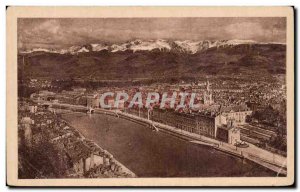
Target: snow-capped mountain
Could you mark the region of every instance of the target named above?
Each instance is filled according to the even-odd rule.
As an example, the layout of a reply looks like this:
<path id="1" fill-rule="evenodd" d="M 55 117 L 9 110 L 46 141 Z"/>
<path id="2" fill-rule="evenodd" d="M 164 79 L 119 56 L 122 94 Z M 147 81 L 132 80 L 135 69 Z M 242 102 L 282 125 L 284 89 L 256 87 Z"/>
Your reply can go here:
<path id="1" fill-rule="evenodd" d="M 86 47 L 88 46 L 71 46 L 67 51 L 67 53 L 74 54 L 85 52 L 89 52 L 90 50 Z"/>
<path id="2" fill-rule="evenodd" d="M 105 50 L 112 52 L 133 51 L 131 52 L 144 51 L 150 51 L 154 50 L 165 51 L 173 51 L 191 54 L 193 54 L 204 51 L 211 48 L 230 47 L 243 44 L 268 44 L 268 43 L 264 43 L 257 42 L 252 40 L 224 40 L 210 41 L 211 40 L 198 41 L 187 40 L 179 41 L 181 40 L 171 41 L 159 39 L 157 40 L 136 40 L 123 43 L 115 44 L 108 45 L 108 44 L 97 43 L 85 45 L 81 46 L 77 45 L 72 46 L 66 49 L 57 50 L 41 48 L 37 48 L 30 50 L 24 50 L 19 52 L 21 53 L 44 52 L 66 54 L 77 54 L 85 52 L 97 52 Z M 270 45 L 275 43 L 269 43 Z"/>
<path id="3" fill-rule="evenodd" d="M 201 42 L 197 41 L 195 42 L 188 40 L 184 40 L 186 41 L 174 41 L 174 48 L 175 46 L 177 50 L 181 52 L 185 52 L 193 54 L 197 53 L 199 51 L 200 47 L 199 47 Z"/>
<path id="4" fill-rule="evenodd" d="M 92 51 L 97 51 L 108 50 L 109 48 L 110 47 L 104 44 L 91 44 L 92 48 Z"/>
<path id="5" fill-rule="evenodd" d="M 171 49 L 171 47 L 169 43 L 165 40 L 153 40 L 147 41 L 137 40 L 132 42 L 131 41 L 129 49 L 133 51 L 133 52 L 140 51 L 150 51 L 156 49 L 163 51 L 161 50 L 166 50 L 170 51 Z"/>
<path id="6" fill-rule="evenodd" d="M 232 46 L 243 44 L 257 44 L 257 42 L 250 40 L 229 40 L 211 41 L 206 41 L 208 40 L 202 41 L 194 41 L 186 40 L 184 41 L 174 41 L 174 47 L 178 50 L 182 52 L 184 52 L 192 54 L 206 50 L 210 48 L 217 47 L 217 48 L 221 47 Z"/>
<path id="7" fill-rule="evenodd" d="M 169 44 L 166 40 L 150 40 L 146 41 L 138 40 L 134 40 L 136 41 L 132 41 L 120 44 L 115 44 L 111 45 L 109 50 L 112 52 L 114 52 L 130 50 L 134 52 L 139 51 L 150 51 L 156 49 L 163 51 L 161 50 L 166 50 L 170 51 L 171 50 L 171 46 Z"/>
<path id="8" fill-rule="evenodd" d="M 110 46 L 109 50 L 112 52 L 125 51 L 126 51 L 129 45 L 126 43 L 125 43 L 118 45 L 119 44 L 114 44 Z"/>
<path id="9" fill-rule="evenodd" d="M 22 53 L 26 53 L 41 52 L 47 52 L 58 53 L 58 51 L 57 50 L 53 50 L 44 48 L 33 48 L 35 49 L 20 51 Z"/>

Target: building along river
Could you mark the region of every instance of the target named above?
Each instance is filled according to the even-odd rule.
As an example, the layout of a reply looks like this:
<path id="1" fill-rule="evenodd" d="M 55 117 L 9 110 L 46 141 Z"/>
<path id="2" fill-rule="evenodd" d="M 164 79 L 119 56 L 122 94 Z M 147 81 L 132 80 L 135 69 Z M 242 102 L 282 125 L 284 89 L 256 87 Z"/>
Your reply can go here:
<path id="1" fill-rule="evenodd" d="M 206 177 L 229 176 L 276 176 L 276 173 L 250 161 L 233 156 L 214 149 L 208 146 L 204 146 L 187 141 L 160 131 L 152 131 L 148 126 L 140 124 L 124 119 L 102 114 L 97 114 L 70 113 L 61 116 L 67 121 L 87 138 L 94 141 L 100 146 L 113 154 L 115 158 L 132 171 L 139 177 Z"/>

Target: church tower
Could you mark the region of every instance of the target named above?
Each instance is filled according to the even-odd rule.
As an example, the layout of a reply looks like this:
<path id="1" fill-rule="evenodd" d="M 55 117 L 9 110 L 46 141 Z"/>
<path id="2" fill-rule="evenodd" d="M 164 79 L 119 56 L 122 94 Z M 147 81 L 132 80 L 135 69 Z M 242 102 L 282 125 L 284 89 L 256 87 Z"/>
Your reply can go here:
<path id="1" fill-rule="evenodd" d="M 210 105 L 214 103 L 213 100 L 212 95 L 212 91 L 211 90 L 209 81 L 207 81 L 207 89 L 205 93 L 204 94 L 204 104 L 206 105 Z"/>

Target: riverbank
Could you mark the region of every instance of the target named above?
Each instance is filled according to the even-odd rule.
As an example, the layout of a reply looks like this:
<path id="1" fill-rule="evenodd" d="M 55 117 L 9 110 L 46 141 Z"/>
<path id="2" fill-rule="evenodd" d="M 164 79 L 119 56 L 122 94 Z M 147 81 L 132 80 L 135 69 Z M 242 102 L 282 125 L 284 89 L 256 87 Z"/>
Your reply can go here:
<path id="1" fill-rule="evenodd" d="M 118 171 L 123 173 L 124 174 L 129 176 L 130 177 L 136 177 L 138 176 L 124 165 L 117 160 L 109 151 L 105 150 L 96 143 L 94 141 L 90 141 L 91 144 L 95 146 L 94 149 L 94 151 L 101 151 L 102 153 L 102 155 L 101 155 L 103 159 L 102 161 L 103 165 L 105 162 L 104 158 L 106 157 L 108 158 L 108 162 L 106 162 L 107 165 L 105 166 L 111 166 L 111 165 L 113 161 L 114 167 L 119 167 L 119 169 Z M 62 119 L 67 125 L 68 126 L 74 129 L 77 129 L 71 125 L 68 121 L 63 118 Z M 79 136 L 82 140 L 89 140 L 80 132 L 78 132 Z"/>
<path id="2" fill-rule="evenodd" d="M 157 127 L 160 131 L 164 131 L 182 138 L 187 139 L 193 141 L 193 140 L 198 141 L 198 144 L 202 144 L 205 143 L 213 148 L 235 156 L 241 158 L 245 158 L 256 163 L 261 165 L 277 173 L 277 175 L 287 175 L 286 159 L 285 157 L 275 154 L 257 147 L 255 145 L 249 144 L 249 148 L 241 148 L 210 138 L 200 135 L 192 133 L 169 126 L 143 118 L 116 110 L 112 111 L 100 109 L 95 109 L 95 113 L 100 113 L 108 115 L 112 115 L 118 117 L 126 118 L 127 119 L 145 123 L 153 127 L 154 131 Z"/>
<path id="3" fill-rule="evenodd" d="M 23 102 L 19 104 L 24 107 L 18 111 L 18 154 L 19 158 L 18 165 L 18 169 L 19 177 L 23 179 L 44 178 L 114 178 L 125 177 L 127 178 L 136 177 L 136 175 L 113 157 L 113 155 L 102 148 L 93 141 L 85 137 L 73 126 L 66 121 L 62 119 L 56 110 L 51 108 L 47 108 L 40 105 L 36 106 L 34 111 L 27 108 L 27 102 Z M 60 113 L 68 112 L 68 110 L 60 111 Z"/>
<path id="4" fill-rule="evenodd" d="M 208 144 L 211 147 L 215 149 L 223 152 L 243 159 L 244 158 L 263 166 L 277 173 L 277 175 L 286 175 L 287 171 L 286 170 L 286 158 L 272 153 L 259 148 L 253 145 L 249 144 L 249 148 L 240 148 L 221 142 L 217 140 L 200 135 L 192 133 L 182 130 L 166 125 L 143 118 L 115 110 L 114 111 L 110 110 L 99 109 L 95 109 L 95 113 L 97 113 L 114 116 L 124 118 L 137 123 L 141 123 L 150 126 L 154 129 L 159 129 L 159 130 L 190 141 L 197 141 L 201 143 L 195 143 L 200 145 L 204 143 Z M 65 107 L 67 106 L 71 108 L 77 109 L 81 108 L 82 109 L 87 109 L 83 106 L 74 106 L 66 104 L 61 104 Z"/>

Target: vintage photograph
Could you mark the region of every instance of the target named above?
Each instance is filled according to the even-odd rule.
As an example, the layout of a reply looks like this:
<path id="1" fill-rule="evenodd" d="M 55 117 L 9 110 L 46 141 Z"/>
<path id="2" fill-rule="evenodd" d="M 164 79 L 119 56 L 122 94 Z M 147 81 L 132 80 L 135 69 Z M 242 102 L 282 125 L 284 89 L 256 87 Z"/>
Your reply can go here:
<path id="1" fill-rule="evenodd" d="M 293 158 L 293 154 L 288 149 L 294 150 L 294 146 L 288 145 L 288 131 L 293 130 L 293 123 L 288 127 L 287 103 L 292 102 L 287 95 L 287 84 L 288 66 L 293 67 L 295 63 L 287 63 L 287 17 L 282 16 L 254 17 L 241 16 L 177 17 L 166 16 L 145 17 L 80 17 L 79 13 L 77 17 L 17 17 L 16 43 L 17 121 L 17 150 L 17 180 L 76 179 L 78 183 L 86 179 L 106 179 L 115 178 L 132 180 L 138 178 L 244 178 L 286 178 L 293 165 L 289 168 L 288 157 Z"/>

